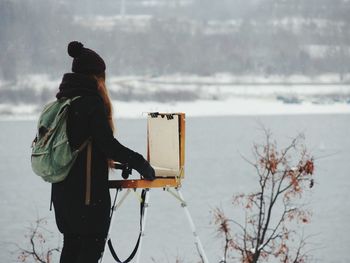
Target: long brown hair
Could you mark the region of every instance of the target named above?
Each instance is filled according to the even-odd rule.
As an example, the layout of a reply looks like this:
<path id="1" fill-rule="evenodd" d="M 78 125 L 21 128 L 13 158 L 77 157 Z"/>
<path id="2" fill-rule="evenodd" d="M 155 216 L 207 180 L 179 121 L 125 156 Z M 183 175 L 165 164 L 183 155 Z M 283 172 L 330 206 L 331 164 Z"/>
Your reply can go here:
<path id="1" fill-rule="evenodd" d="M 105 73 L 100 73 L 102 74 L 94 75 L 93 76 L 94 78 L 97 82 L 98 91 L 103 100 L 106 110 L 108 120 L 110 127 L 114 133 L 115 129 L 115 124 L 113 120 L 113 108 L 108 90 L 105 83 Z"/>
<path id="2" fill-rule="evenodd" d="M 98 92 L 102 98 L 103 100 L 107 115 L 108 122 L 111 129 L 112 129 L 113 133 L 115 132 L 115 124 L 113 120 L 113 108 L 109 93 L 105 83 L 105 73 L 102 73 L 97 75 L 93 75 L 93 77 L 97 82 L 97 86 Z M 114 161 L 110 159 L 108 161 L 108 165 L 111 169 L 114 168 Z"/>

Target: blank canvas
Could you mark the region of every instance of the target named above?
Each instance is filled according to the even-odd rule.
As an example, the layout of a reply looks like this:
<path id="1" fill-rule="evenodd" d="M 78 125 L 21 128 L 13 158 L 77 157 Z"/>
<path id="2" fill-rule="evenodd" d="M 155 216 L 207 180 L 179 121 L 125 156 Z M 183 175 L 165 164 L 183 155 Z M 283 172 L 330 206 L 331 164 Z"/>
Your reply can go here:
<path id="1" fill-rule="evenodd" d="M 179 116 L 174 114 L 172 119 L 168 119 L 165 115 L 159 115 L 155 117 L 148 116 L 148 141 L 149 159 L 150 163 L 155 170 L 157 177 L 174 177 L 179 176 L 180 170 L 180 155 L 179 122 Z"/>

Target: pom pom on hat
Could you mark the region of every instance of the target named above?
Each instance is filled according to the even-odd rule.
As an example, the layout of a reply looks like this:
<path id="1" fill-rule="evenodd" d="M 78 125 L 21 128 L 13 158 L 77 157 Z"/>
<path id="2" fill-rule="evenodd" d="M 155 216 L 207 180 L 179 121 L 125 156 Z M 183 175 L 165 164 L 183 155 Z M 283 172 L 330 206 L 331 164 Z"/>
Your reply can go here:
<path id="1" fill-rule="evenodd" d="M 68 44 L 68 53 L 71 57 L 75 58 L 79 56 L 82 52 L 84 46 L 83 45 L 83 44 L 77 41 L 73 41 Z"/>
<path id="2" fill-rule="evenodd" d="M 90 49 L 85 48 L 83 44 L 77 41 L 73 41 L 68 44 L 67 50 L 70 56 L 74 58 L 72 65 L 72 71 L 76 73 L 89 74 L 99 74 L 105 72 L 106 66 L 104 60 L 94 51 Z"/>

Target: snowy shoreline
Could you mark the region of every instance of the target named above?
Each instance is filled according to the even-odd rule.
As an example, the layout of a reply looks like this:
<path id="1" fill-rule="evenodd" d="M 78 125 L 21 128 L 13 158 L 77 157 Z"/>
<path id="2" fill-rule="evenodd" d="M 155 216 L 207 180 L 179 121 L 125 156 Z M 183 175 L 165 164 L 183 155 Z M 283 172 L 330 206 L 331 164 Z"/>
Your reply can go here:
<path id="1" fill-rule="evenodd" d="M 113 101 L 115 115 L 113 117 L 123 119 L 132 119 L 143 118 L 147 112 L 185 112 L 188 117 L 232 116 L 249 116 L 272 115 L 298 115 L 321 114 L 350 114 L 350 104 L 346 103 L 316 104 L 310 102 L 294 103 L 286 103 L 281 101 L 270 99 L 266 99 L 250 98 L 246 99 L 238 98 L 230 98 L 225 100 L 202 100 L 185 102 L 163 103 L 159 102 L 117 101 Z M 37 120 L 39 113 L 39 106 L 22 104 L 14 106 L 6 105 L 0 105 L 0 110 L 6 108 L 9 113 L 0 115 L 0 121 L 13 120 Z"/>
<path id="2" fill-rule="evenodd" d="M 189 117 L 208 116 L 251 115 L 312 114 L 350 114 L 350 85 L 346 83 L 350 78 L 350 74 L 345 76 L 343 83 L 335 83 L 338 77 L 333 74 L 311 77 L 299 75 L 286 77 L 276 76 L 237 76 L 226 73 L 220 73 L 210 76 L 184 75 L 178 74 L 158 76 L 109 76 L 107 83 L 113 101 L 115 112 L 115 118 L 142 118 L 145 112 L 185 112 Z M 0 120 L 33 120 L 37 119 L 44 104 L 54 99 L 60 79 L 55 80 L 46 75 L 26 75 L 19 78 L 16 83 L 11 83 L 0 81 Z"/>

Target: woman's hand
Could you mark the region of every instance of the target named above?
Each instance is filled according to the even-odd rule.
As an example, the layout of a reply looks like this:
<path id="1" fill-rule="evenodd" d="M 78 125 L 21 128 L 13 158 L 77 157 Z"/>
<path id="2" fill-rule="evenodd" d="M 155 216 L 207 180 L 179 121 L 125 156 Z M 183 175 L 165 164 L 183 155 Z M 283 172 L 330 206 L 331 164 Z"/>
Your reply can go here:
<path id="1" fill-rule="evenodd" d="M 152 180 L 156 179 L 155 175 L 155 171 L 151 165 L 149 163 L 141 154 L 134 152 L 133 156 L 131 158 L 130 163 L 131 167 L 137 171 L 142 177 L 143 179 L 148 180 Z"/>
<path id="2" fill-rule="evenodd" d="M 156 178 L 155 175 L 155 171 L 151 165 L 150 165 L 148 161 L 145 160 L 144 164 L 141 166 L 139 170 L 137 170 L 145 180 L 154 180 Z"/>

